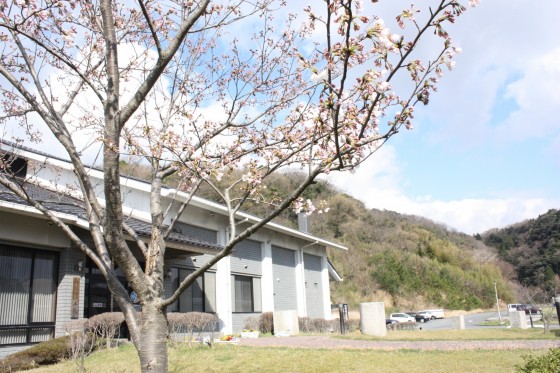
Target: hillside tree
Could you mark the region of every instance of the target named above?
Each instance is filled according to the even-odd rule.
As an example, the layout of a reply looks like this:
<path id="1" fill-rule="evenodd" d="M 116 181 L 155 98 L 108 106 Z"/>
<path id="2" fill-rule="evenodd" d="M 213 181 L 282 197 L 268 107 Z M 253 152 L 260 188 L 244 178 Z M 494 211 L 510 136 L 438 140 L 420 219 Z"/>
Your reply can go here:
<path id="1" fill-rule="evenodd" d="M 391 30 L 377 14 L 383 5 L 377 1 L 345 0 L 316 1 L 302 9 L 281 0 L 122 0 L 0 0 L 0 73 L 1 85 L 0 118 L 6 129 L 2 138 L 31 146 L 43 138 L 56 138 L 74 167 L 94 244 L 85 243 L 68 225 L 50 212 L 41 202 L 26 195 L 23 181 L 1 174 L 0 183 L 35 207 L 67 234 L 73 243 L 99 268 L 125 317 L 143 371 L 168 371 L 166 310 L 197 277 L 232 251 L 233 247 L 289 208 L 310 213 L 323 208 L 301 198 L 301 194 L 320 174 L 353 170 L 402 129 L 411 128 L 416 104 L 427 104 L 443 71 L 453 68 L 453 57 L 460 49 L 453 46 L 447 28 L 466 10 L 466 0 L 437 0 L 424 10 L 413 5 L 397 13 Z M 177 177 L 181 189 L 192 194 L 203 184 L 214 189 L 229 213 L 229 237 L 220 253 L 185 279 L 170 297 L 166 297 L 163 284 L 166 236 L 173 227 L 165 224 L 170 209 L 162 203 L 161 193 L 165 178 Z M 124 220 L 120 180 L 120 160 L 138 160 L 150 167 L 151 239 L 145 243 Z M 293 166 L 302 167 L 307 175 L 291 193 L 268 201 L 271 210 L 258 222 L 240 230 L 234 216 L 247 202 L 260 200 L 263 181 L 272 174 Z M 89 176 L 85 149 L 97 146 L 102 150 L 99 161 L 104 173 L 103 195 L 98 195 Z M 116 274 L 117 265 L 139 298 L 143 313 L 138 314 Z M 244 172 L 225 186 L 217 181 L 240 170 Z M 10 137 L 9 130 L 20 125 L 25 135 Z M 140 247 L 143 258 L 135 258 L 130 244 Z M 431 48 L 418 48 L 422 40 Z M 478 6 L 478 0 L 470 0 L 470 6 Z"/>

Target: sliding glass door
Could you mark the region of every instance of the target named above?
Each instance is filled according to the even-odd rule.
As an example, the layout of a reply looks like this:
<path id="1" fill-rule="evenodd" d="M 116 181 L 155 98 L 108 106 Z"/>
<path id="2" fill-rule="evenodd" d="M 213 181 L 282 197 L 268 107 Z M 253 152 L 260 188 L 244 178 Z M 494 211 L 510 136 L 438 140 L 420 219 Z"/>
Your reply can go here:
<path id="1" fill-rule="evenodd" d="M 50 339 L 54 334 L 56 310 L 56 300 L 58 257 L 58 253 L 54 252 L 31 249 L 7 245 L 0 245 L 0 345 L 26 344 L 40 342 Z"/>

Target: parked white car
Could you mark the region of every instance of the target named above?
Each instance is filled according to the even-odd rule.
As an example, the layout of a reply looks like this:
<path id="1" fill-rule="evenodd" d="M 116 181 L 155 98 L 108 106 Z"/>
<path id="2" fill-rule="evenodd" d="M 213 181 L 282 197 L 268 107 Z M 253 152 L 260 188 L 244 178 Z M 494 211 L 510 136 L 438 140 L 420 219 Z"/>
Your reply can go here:
<path id="1" fill-rule="evenodd" d="M 442 319 L 445 317 L 444 310 L 445 309 L 430 309 L 426 310 L 422 310 L 417 312 L 419 313 L 424 312 L 428 312 L 430 313 L 438 319 Z"/>
<path id="2" fill-rule="evenodd" d="M 436 319 L 436 318 L 435 314 L 429 311 L 421 311 L 417 312 L 418 315 L 422 315 L 423 316 L 427 319 L 432 320 Z"/>
<path id="3" fill-rule="evenodd" d="M 414 322 L 416 322 L 415 318 L 405 313 L 394 313 L 390 314 L 389 319 L 392 323 Z"/>
<path id="4" fill-rule="evenodd" d="M 520 306 L 522 306 L 522 304 L 507 304 L 508 312 L 513 311 L 517 311 L 517 308 Z"/>

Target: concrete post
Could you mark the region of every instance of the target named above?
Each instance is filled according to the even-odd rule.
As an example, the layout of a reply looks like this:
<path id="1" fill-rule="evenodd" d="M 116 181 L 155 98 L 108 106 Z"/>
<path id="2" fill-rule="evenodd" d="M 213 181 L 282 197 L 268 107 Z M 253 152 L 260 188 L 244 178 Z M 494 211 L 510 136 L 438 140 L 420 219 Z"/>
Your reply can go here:
<path id="1" fill-rule="evenodd" d="M 510 311 L 509 313 L 509 317 L 511 329 L 512 328 L 526 329 L 530 327 L 527 324 L 527 319 L 526 315 L 524 311 Z"/>
<path id="2" fill-rule="evenodd" d="M 387 332 L 385 321 L 385 311 L 383 302 L 372 302 L 368 303 L 360 303 L 360 329 L 363 334 L 377 336 L 386 336 Z"/>
<path id="3" fill-rule="evenodd" d="M 464 330 L 465 328 L 465 326 L 464 315 L 458 315 L 460 316 L 451 317 L 452 327 L 452 329 L 459 330 Z"/>
<path id="4" fill-rule="evenodd" d="M 293 310 L 292 311 L 288 310 L 289 311 L 273 311 L 273 322 L 274 326 L 275 336 L 286 336 L 295 335 L 299 334 L 299 328 L 298 315 L 297 311 Z"/>

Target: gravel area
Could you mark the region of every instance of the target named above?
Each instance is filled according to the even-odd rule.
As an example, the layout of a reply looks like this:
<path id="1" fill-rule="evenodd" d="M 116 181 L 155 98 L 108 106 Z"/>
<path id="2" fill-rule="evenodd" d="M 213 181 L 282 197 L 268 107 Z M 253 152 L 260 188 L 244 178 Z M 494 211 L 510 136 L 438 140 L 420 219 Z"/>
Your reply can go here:
<path id="1" fill-rule="evenodd" d="M 239 339 L 239 346 L 270 347 L 320 348 L 361 349 L 390 350 L 404 349 L 419 350 L 478 350 L 531 349 L 547 349 L 556 347 L 560 347 L 560 341 L 554 340 L 507 340 L 485 341 L 377 341 L 354 340 L 337 338 L 329 336 L 292 336 L 286 337 L 246 338 Z"/>

